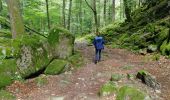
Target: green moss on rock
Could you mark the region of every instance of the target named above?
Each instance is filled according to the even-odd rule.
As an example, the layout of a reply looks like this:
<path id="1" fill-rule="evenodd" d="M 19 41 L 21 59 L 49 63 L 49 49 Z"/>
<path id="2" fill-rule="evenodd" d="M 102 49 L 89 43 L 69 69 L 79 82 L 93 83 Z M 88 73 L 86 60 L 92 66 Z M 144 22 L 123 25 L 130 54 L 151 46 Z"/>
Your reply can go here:
<path id="1" fill-rule="evenodd" d="M 48 43 L 49 41 L 50 45 L 55 45 L 60 42 L 59 41 L 60 36 L 65 36 L 69 38 L 73 38 L 74 37 L 73 34 L 72 34 L 67 30 L 61 27 L 56 27 L 58 26 L 54 27 L 54 28 L 50 30 L 48 38 Z"/>
<path id="2" fill-rule="evenodd" d="M 55 27 L 50 31 L 49 35 L 47 39 L 48 39 L 49 47 L 50 50 L 48 51 L 50 55 L 51 55 L 55 58 L 65 59 L 72 55 L 74 50 L 74 35 L 72 34 L 67 30 L 63 28 L 59 27 Z"/>
<path id="3" fill-rule="evenodd" d="M 83 57 L 82 56 L 79 52 L 75 52 L 74 55 L 70 56 L 68 59 L 68 60 L 72 65 L 74 68 L 78 68 L 82 66 L 84 61 Z"/>
<path id="4" fill-rule="evenodd" d="M 65 69 L 69 66 L 67 61 L 63 60 L 55 60 L 51 62 L 50 65 L 49 64 L 44 73 L 50 75 L 57 75 L 65 71 Z"/>
<path id="5" fill-rule="evenodd" d="M 116 98 L 116 100 L 128 100 L 126 99 L 131 100 L 145 100 L 145 96 L 144 93 L 143 93 L 135 88 L 127 86 L 124 86 L 120 88 Z"/>
<path id="6" fill-rule="evenodd" d="M 105 84 L 100 88 L 99 95 L 101 96 L 105 96 L 109 95 L 113 93 L 116 93 L 118 91 L 118 87 L 116 86 L 117 85 L 112 82 L 109 82 Z"/>

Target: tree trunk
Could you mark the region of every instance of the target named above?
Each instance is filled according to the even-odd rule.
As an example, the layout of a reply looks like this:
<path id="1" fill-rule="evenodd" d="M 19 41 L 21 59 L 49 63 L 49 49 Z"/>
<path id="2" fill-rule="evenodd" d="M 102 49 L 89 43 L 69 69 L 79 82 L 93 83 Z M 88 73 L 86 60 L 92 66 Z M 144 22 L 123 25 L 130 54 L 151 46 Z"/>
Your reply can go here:
<path id="1" fill-rule="evenodd" d="M 104 0 L 104 25 L 106 25 L 106 0 Z"/>
<path id="2" fill-rule="evenodd" d="M 123 0 L 124 2 L 125 16 L 126 14 L 126 21 L 131 22 L 132 21 L 131 14 L 131 10 L 128 4 L 127 0 Z"/>
<path id="3" fill-rule="evenodd" d="M 100 18 L 101 20 L 100 16 L 100 11 L 101 13 L 100 9 L 101 11 L 101 5 L 99 4 L 101 4 L 100 0 L 97 2 L 99 2 L 98 7 L 98 27 L 100 27 Z"/>
<path id="4" fill-rule="evenodd" d="M 72 0 L 70 0 L 69 9 L 68 21 L 68 25 L 67 29 L 70 30 L 70 27 L 71 15 L 72 4 Z"/>
<path id="5" fill-rule="evenodd" d="M 46 0 L 46 7 L 47 17 L 48 29 L 50 29 L 50 22 L 49 11 L 49 7 L 48 0 Z"/>
<path id="6" fill-rule="evenodd" d="M 98 25 L 97 13 L 96 8 L 96 0 L 93 0 L 93 7 L 89 5 L 89 3 L 85 0 L 85 1 L 89 8 L 91 8 L 92 12 L 93 11 L 95 23 L 95 32 L 98 33 L 99 32 Z"/>
<path id="7" fill-rule="evenodd" d="M 96 4 L 96 0 L 93 0 L 93 6 L 94 12 L 95 24 L 96 29 L 95 31 L 97 34 L 99 30 L 98 29 L 98 22 L 97 15 Z"/>
<path id="8" fill-rule="evenodd" d="M 0 0 L 0 12 L 1 12 L 3 8 L 2 5 L 2 0 Z"/>
<path id="9" fill-rule="evenodd" d="M 66 24 L 65 17 L 65 0 L 63 0 L 63 7 L 62 11 L 63 19 L 63 27 L 66 28 Z"/>
<path id="10" fill-rule="evenodd" d="M 82 35 L 83 29 L 82 28 L 83 24 L 81 23 L 83 23 L 82 14 L 82 0 L 80 0 L 80 11 L 79 15 L 80 21 L 80 31 Z"/>
<path id="11" fill-rule="evenodd" d="M 20 13 L 19 6 L 19 1 L 17 0 L 6 0 L 8 7 L 8 9 L 10 17 L 11 28 L 12 34 L 12 38 L 16 38 L 22 36 L 23 33 L 24 35 L 24 26 L 22 18 Z"/>
<path id="12" fill-rule="evenodd" d="M 112 21 L 115 21 L 115 0 L 112 0 Z"/>

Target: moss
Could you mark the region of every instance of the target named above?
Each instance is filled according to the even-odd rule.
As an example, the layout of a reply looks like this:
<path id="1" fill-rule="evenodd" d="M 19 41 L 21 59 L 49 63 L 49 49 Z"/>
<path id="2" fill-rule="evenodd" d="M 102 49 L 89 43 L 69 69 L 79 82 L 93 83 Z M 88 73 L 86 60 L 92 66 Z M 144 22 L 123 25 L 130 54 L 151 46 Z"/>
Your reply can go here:
<path id="1" fill-rule="evenodd" d="M 12 82 L 12 76 L 11 76 L 6 73 L 0 73 L 0 88 L 2 88 L 6 86 L 11 84 Z"/>
<path id="2" fill-rule="evenodd" d="M 50 65 L 48 65 L 44 73 L 50 75 L 56 75 L 62 73 L 67 65 L 68 65 L 68 62 L 64 60 L 55 60 L 51 62 Z"/>
<path id="3" fill-rule="evenodd" d="M 3 100 L 12 100 L 16 99 L 16 97 L 12 95 L 12 94 L 7 91 L 3 90 L 0 90 L 0 99 Z"/>
<path id="4" fill-rule="evenodd" d="M 4 87 L 12 83 L 13 79 L 13 76 L 16 71 L 17 71 L 16 60 L 12 59 L 8 60 L 3 60 L 0 65 L 0 88 Z"/>
<path id="5" fill-rule="evenodd" d="M 124 77 L 120 74 L 112 74 L 111 79 L 111 81 L 118 81 L 122 79 L 120 78 Z"/>
<path id="6" fill-rule="evenodd" d="M 147 75 L 148 73 L 148 72 L 144 70 L 141 70 L 137 72 L 142 75 Z"/>
<path id="7" fill-rule="evenodd" d="M 154 54 L 152 57 L 153 62 L 154 61 L 158 61 L 160 58 L 160 54 Z"/>
<path id="8" fill-rule="evenodd" d="M 47 38 L 49 43 L 51 44 L 49 45 L 55 45 L 59 43 L 59 39 L 61 35 L 61 37 L 64 36 L 65 36 L 69 38 L 70 36 L 70 39 L 74 37 L 69 31 L 61 27 L 55 26 L 57 27 L 55 27 L 50 30 L 48 38 Z"/>
<path id="9" fill-rule="evenodd" d="M 69 57 L 68 60 L 72 65 L 74 68 L 80 68 L 83 64 L 84 60 L 82 56 L 79 52 L 75 52 L 75 54 Z"/>
<path id="10" fill-rule="evenodd" d="M 130 65 L 126 65 L 121 67 L 125 70 L 130 70 L 135 66 Z"/>
<path id="11" fill-rule="evenodd" d="M 116 98 L 116 100 L 127 100 L 125 99 L 134 100 L 144 100 L 145 98 L 145 97 L 144 93 L 143 93 L 135 88 L 133 88 L 128 86 L 124 86 L 120 88 L 118 94 Z"/>
<path id="12" fill-rule="evenodd" d="M 101 96 L 105 96 L 109 95 L 113 93 L 116 93 L 118 91 L 118 87 L 112 82 L 109 82 L 105 84 L 100 88 L 99 95 Z"/>
<path id="13" fill-rule="evenodd" d="M 46 77 L 42 76 L 38 77 L 35 79 L 35 81 L 38 87 L 45 86 L 43 85 L 47 84 L 48 81 Z"/>

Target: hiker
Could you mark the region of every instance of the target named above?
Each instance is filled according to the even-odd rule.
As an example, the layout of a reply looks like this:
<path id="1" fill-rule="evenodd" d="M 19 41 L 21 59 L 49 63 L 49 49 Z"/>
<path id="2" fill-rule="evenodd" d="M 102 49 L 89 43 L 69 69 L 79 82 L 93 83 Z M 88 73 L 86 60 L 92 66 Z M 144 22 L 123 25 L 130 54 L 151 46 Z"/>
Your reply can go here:
<path id="1" fill-rule="evenodd" d="M 104 40 L 102 36 L 101 37 L 99 33 L 96 34 L 98 35 L 94 38 L 93 43 L 93 44 L 95 48 L 95 64 L 101 60 L 101 52 L 103 48 L 104 50 Z"/>

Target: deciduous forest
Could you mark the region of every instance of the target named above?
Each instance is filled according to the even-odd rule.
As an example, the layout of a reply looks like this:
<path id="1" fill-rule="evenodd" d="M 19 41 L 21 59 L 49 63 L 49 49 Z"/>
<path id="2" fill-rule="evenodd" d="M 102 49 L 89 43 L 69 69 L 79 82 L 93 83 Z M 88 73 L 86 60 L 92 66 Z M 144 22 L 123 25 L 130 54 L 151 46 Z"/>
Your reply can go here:
<path id="1" fill-rule="evenodd" d="M 170 96 L 170 0 L 0 0 L 0 99 L 3 100 L 169 100 Z M 99 46 L 100 41 L 96 39 L 103 39 Z M 97 48 L 102 45 L 102 49 Z"/>

